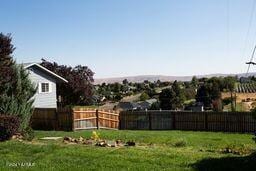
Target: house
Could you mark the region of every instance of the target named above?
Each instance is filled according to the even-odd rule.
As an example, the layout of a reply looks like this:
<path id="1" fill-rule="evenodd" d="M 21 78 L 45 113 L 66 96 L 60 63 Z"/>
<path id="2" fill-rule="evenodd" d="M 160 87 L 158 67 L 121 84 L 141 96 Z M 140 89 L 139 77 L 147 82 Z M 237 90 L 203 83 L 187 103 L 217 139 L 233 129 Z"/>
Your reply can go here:
<path id="1" fill-rule="evenodd" d="M 194 112 L 203 112 L 204 110 L 204 104 L 200 102 L 198 102 L 196 103 L 185 107 L 185 110 L 188 110 Z"/>
<path id="2" fill-rule="evenodd" d="M 144 101 L 136 103 L 137 102 L 119 102 L 117 106 L 113 109 L 116 110 L 124 111 L 133 110 L 143 110 L 150 109 L 151 105 L 156 102 L 157 102 L 157 99 L 151 99 Z"/>
<path id="3" fill-rule="evenodd" d="M 56 74 L 42 66 L 36 63 L 25 63 L 27 64 L 23 64 L 24 68 L 28 70 L 29 74 L 29 76 L 32 81 L 38 88 L 38 89 L 34 97 L 35 101 L 34 102 L 34 107 L 37 108 L 57 108 L 57 97 L 56 84 L 62 82 L 67 83 L 68 81 L 62 77 Z"/>
<path id="4" fill-rule="evenodd" d="M 136 103 L 132 102 L 119 102 L 118 105 L 113 109 L 115 110 L 124 111 L 133 110 L 137 110 L 139 107 L 140 106 Z"/>
<path id="5" fill-rule="evenodd" d="M 151 99 L 137 103 L 139 104 L 139 108 L 143 110 L 147 109 L 151 109 L 149 108 L 151 107 L 153 103 L 157 102 L 157 99 Z"/>

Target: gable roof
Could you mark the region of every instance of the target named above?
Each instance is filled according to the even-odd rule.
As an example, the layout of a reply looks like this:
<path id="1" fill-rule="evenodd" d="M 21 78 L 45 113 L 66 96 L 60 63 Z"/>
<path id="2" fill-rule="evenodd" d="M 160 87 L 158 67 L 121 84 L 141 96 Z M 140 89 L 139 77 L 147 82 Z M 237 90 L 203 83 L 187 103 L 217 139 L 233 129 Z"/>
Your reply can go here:
<path id="1" fill-rule="evenodd" d="M 57 78 L 67 83 L 68 83 L 68 81 L 62 77 L 58 75 L 44 67 L 37 63 L 24 63 L 23 65 L 25 69 L 27 69 L 33 66 L 36 66 L 43 70 L 49 74 L 55 77 L 56 78 Z"/>

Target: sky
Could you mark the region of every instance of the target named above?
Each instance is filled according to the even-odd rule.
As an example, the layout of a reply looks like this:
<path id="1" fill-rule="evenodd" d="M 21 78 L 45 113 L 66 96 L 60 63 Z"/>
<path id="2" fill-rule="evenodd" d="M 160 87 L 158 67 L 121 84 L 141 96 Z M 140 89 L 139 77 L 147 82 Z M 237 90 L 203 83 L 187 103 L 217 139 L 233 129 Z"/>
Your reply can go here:
<path id="1" fill-rule="evenodd" d="M 95 78 L 100 78 L 141 75 L 158 75 L 181 76 L 220 73 L 245 73 L 247 68 L 245 64 L 250 58 L 253 47 L 256 43 L 256 19 L 255 0 L 71 0 L 1 0 L 0 21 L 0 32 L 12 34 L 14 44 L 16 49 L 13 55 L 17 62 L 39 62 L 42 58 L 62 64 L 74 66 L 79 64 L 88 66 L 95 74 Z M 256 71 L 256 67 L 252 67 L 251 72 Z"/>

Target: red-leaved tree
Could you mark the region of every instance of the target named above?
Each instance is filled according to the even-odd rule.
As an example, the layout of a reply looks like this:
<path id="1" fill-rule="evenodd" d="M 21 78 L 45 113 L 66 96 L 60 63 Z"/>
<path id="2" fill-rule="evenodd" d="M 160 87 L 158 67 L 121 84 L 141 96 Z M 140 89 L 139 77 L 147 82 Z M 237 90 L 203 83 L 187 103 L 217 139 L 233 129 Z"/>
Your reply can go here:
<path id="1" fill-rule="evenodd" d="M 68 66 L 64 65 L 59 65 L 55 62 L 50 62 L 44 59 L 42 59 L 42 61 L 41 65 L 53 72 L 68 80 L 68 83 L 58 83 L 57 86 L 57 95 L 62 97 L 62 103 L 65 105 L 87 105 L 92 103 L 93 98 L 93 90 L 94 88 L 93 83 L 94 79 L 93 78 L 94 72 L 86 66 L 82 66 L 80 65 L 73 67 Z"/>

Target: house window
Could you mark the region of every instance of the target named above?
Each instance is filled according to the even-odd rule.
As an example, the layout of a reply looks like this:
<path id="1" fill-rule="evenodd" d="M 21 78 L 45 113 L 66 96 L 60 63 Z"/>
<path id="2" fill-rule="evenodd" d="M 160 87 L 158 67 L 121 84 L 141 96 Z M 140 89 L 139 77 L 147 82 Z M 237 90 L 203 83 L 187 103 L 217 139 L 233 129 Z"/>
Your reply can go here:
<path id="1" fill-rule="evenodd" d="M 50 91 L 50 83 L 41 83 L 41 87 L 40 92 L 43 93 L 49 93 Z"/>

